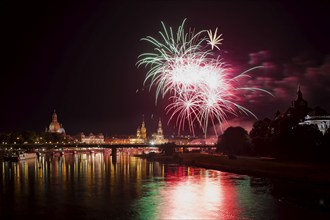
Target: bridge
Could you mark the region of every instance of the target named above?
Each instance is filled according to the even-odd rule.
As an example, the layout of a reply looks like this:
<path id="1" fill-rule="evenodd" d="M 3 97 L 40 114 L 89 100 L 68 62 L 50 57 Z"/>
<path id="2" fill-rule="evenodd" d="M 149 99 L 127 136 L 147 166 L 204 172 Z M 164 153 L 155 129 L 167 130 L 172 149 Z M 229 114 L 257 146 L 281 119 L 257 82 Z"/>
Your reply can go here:
<path id="1" fill-rule="evenodd" d="M 33 144 L 27 143 L 29 144 L 0 144 L 0 149 L 9 148 L 16 149 L 20 148 L 21 149 L 37 149 L 42 148 L 46 149 L 63 148 L 108 148 L 112 149 L 123 148 L 152 148 L 150 147 L 156 148 L 163 147 L 186 148 L 212 148 L 216 146 L 212 145 L 177 145 L 173 143 L 155 145 L 147 144 L 116 144 L 104 143 L 100 144 L 94 143 L 90 144 L 84 143 L 58 143 Z"/>
<path id="2" fill-rule="evenodd" d="M 47 149 L 58 148 L 142 148 L 151 147 L 151 145 L 143 144 L 109 144 L 101 143 L 103 144 L 93 143 L 89 144 L 85 143 L 51 143 L 33 144 L 29 143 L 27 144 L 0 144 L 0 148 L 11 148 L 15 149 L 19 148 L 24 149 L 34 149 L 43 148 Z M 156 147 L 158 146 L 153 146 Z"/>

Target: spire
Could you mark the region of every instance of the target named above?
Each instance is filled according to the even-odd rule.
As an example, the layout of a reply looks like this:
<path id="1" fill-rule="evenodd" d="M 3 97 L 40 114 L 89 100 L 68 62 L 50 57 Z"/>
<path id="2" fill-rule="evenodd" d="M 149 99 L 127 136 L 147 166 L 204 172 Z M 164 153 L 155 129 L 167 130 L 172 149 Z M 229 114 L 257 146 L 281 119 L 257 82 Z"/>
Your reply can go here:
<path id="1" fill-rule="evenodd" d="M 139 140 L 141 137 L 141 132 L 139 126 L 137 129 L 137 134 L 136 135 Z"/>
<path id="2" fill-rule="evenodd" d="M 145 127 L 144 115 L 142 115 L 142 120 L 141 129 Z"/>
<path id="3" fill-rule="evenodd" d="M 140 131 L 141 132 L 141 136 L 145 141 L 146 139 L 146 129 L 144 119 L 144 115 L 142 115 L 143 118 Z"/>
<path id="4" fill-rule="evenodd" d="M 157 131 L 158 135 L 163 135 L 163 133 L 161 119 L 159 118 L 158 126 L 158 130 Z"/>
<path id="5" fill-rule="evenodd" d="M 301 90 L 300 85 L 299 83 L 297 94 L 297 100 L 302 100 L 303 99 Z"/>
<path id="6" fill-rule="evenodd" d="M 52 120 L 53 122 L 57 122 L 57 116 L 55 108 L 54 111 L 52 115 Z"/>
<path id="7" fill-rule="evenodd" d="M 293 106 L 291 107 L 298 108 L 307 108 L 308 106 L 307 100 L 306 102 L 303 98 L 303 95 L 301 91 L 301 88 L 300 83 L 297 90 L 297 96 L 296 100 L 292 102 Z"/>
<path id="8" fill-rule="evenodd" d="M 158 127 L 162 127 L 161 119 L 159 117 Z"/>

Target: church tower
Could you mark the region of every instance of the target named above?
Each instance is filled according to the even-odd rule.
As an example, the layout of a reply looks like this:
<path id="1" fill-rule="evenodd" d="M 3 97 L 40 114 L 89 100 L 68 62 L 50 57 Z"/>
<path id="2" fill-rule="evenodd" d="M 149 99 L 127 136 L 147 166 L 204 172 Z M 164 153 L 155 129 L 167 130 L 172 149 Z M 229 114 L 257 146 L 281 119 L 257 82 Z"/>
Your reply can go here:
<path id="1" fill-rule="evenodd" d="M 144 119 L 143 119 L 141 127 L 140 131 L 141 129 L 141 138 L 145 140 L 147 139 L 147 135 L 146 130 Z"/>
<path id="2" fill-rule="evenodd" d="M 157 135 L 162 136 L 163 136 L 163 132 L 161 120 L 159 117 L 158 127 L 157 131 Z"/>
<path id="3" fill-rule="evenodd" d="M 141 137 L 141 132 L 139 126 L 137 129 L 137 134 L 136 135 L 137 139 L 140 139 Z"/>
<path id="4" fill-rule="evenodd" d="M 311 109 L 308 107 L 308 103 L 307 101 L 303 99 L 303 95 L 301 91 L 300 85 L 299 84 L 297 92 L 297 96 L 296 100 L 292 101 L 292 108 L 290 108 L 290 114 L 292 118 L 294 123 L 298 123 L 302 121 Z"/>
<path id="5" fill-rule="evenodd" d="M 163 132 L 161 119 L 159 117 L 158 126 L 157 132 L 156 132 L 152 134 L 152 138 L 150 143 L 153 145 L 155 145 L 167 143 L 167 141 L 168 140 L 164 139 L 164 135 Z"/>
<path id="6" fill-rule="evenodd" d="M 297 96 L 296 100 L 294 100 L 292 104 L 294 108 L 298 109 L 299 108 L 307 108 L 308 106 L 307 100 L 306 102 L 303 98 L 303 96 L 300 88 L 300 84 L 298 87 Z"/>

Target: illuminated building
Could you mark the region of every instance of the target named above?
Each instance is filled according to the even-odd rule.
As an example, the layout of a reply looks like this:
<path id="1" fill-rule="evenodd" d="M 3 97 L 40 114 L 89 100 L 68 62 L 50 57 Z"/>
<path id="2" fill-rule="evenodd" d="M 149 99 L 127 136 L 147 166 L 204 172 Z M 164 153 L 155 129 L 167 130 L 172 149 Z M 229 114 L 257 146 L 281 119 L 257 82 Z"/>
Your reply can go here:
<path id="1" fill-rule="evenodd" d="M 80 143 L 93 144 L 101 144 L 105 143 L 104 139 L 104 135 L 102 133 L 95 135 L 92 133 L 91 132 L 88 136 L 86 135 L 82 132 L 78 135 L 78 140 Z"/>
<path id="2" fill-rule="evenodd" d="M 132 138 L 127 135 L 115 135 L 113 136 L 112 137 L 105 140 L 106 143 L 115 144 L 130 144 L 130 139 Z"/>
<path id="3" fill-rule="evenodd" d="M 129 137 L 128 140 L 129 144 L 145 144 L 146 143 L 144 139 L 140 138 L 133 137 Z"/>
<path id="4" fill-rule="evenodd" d="M 314 108 L 315 109 L 308 107 L 308 103 L 307 101 L 303 99 L 303 95 L 299 85 L 297 92 L 297 96 L 296 100 L 292 101 L 292 105 L 284 114 L 278 113 L 280 112 L 277 113 L 275 118 L 275 122 L 280 120 L 285 119 L 291 128 L 293 128 L 298 125 L 316 125 L 319 131 L 321 131 L 323 135 L 330 127 L 330 115 L 324 110 L 318 107 Z M 272 129 L 272 133 L 274 133 L 275 129 L 273 127 Z"/>
<path id="5" fill-rule="evenodd" d="M 46 132 L 54 133 L 58 133 L 65 134 L 65 131 L 61 124 L 58 122 L 57 117 L 57 116 L 55 109 L 52 115 L 52 121 L 49 126 L 49 127 L 48 131 L 46 128 Z"/>
<path id="6" fill-rule="evenodd" d="M 164 144 L 168 142 L 168 140 L 166 139 L 164 139 L 163 131 L 162 126 L 161 120 L 159 118 L 157 133 L 152 134 L 152 139 L 150 141 L 151 144 Z"/>
<path id="7" fill-rule="evenodd" d="M 292 105 L 295 110 L 296 117 L 299 119 L 299 125 L 316 125 L 319 131 L 321 131 L 323 135 L 324 134 L 330 126 L 330 115 L 324 110 L 318 107 L 312 109 L 308 107 L 308 103 L 303 98 L 302 93 L 299 86 L 297 94 L 297 98 L 296 100 L 292 102 Z"/>
<path id="8" fill-rule="evenodd" d="M 141 127 L 138 127 L 137 130 L 136 137 L 129 137 L 129 143 L 132 144 L 143 144 L 147 143 L 147 133 L 145 125 L 144 118 L 141 125 Z"/>
<path id="9" fill-rule="evenodd" d="M 319 130 L 321 131 L 323 135 L 324 135 L 328 128 L 329 130 L 330 126 L 330 115 L 320 114 L 312 114 L 316 111 L 312 111 L 305 117 L 304 121 L 299 123 L 299 125 L 316 125 L 318 129 Z"/>

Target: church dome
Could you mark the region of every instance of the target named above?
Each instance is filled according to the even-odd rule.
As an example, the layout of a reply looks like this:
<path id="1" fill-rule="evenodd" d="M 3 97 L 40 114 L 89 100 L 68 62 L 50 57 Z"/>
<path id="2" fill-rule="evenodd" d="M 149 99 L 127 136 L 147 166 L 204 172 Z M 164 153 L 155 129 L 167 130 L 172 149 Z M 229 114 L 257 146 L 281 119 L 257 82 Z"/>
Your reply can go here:
<path id="1" fill-rule="evenodd" d="M 57 120 L 57 115 L 55 109 L 52 115 L 52 121 L 49 126 L 49 132 L 54 133 L 65 133 L 64 129 L 62 127 Z"/>
<path id="2" fill-rule="evenodd" d="M 52 132 L 59 132 L 57 131 L 61 128 L 59 123 L 58 122 L 54 122 L 52 121 L 49 126 L 49 131 Z"/>

